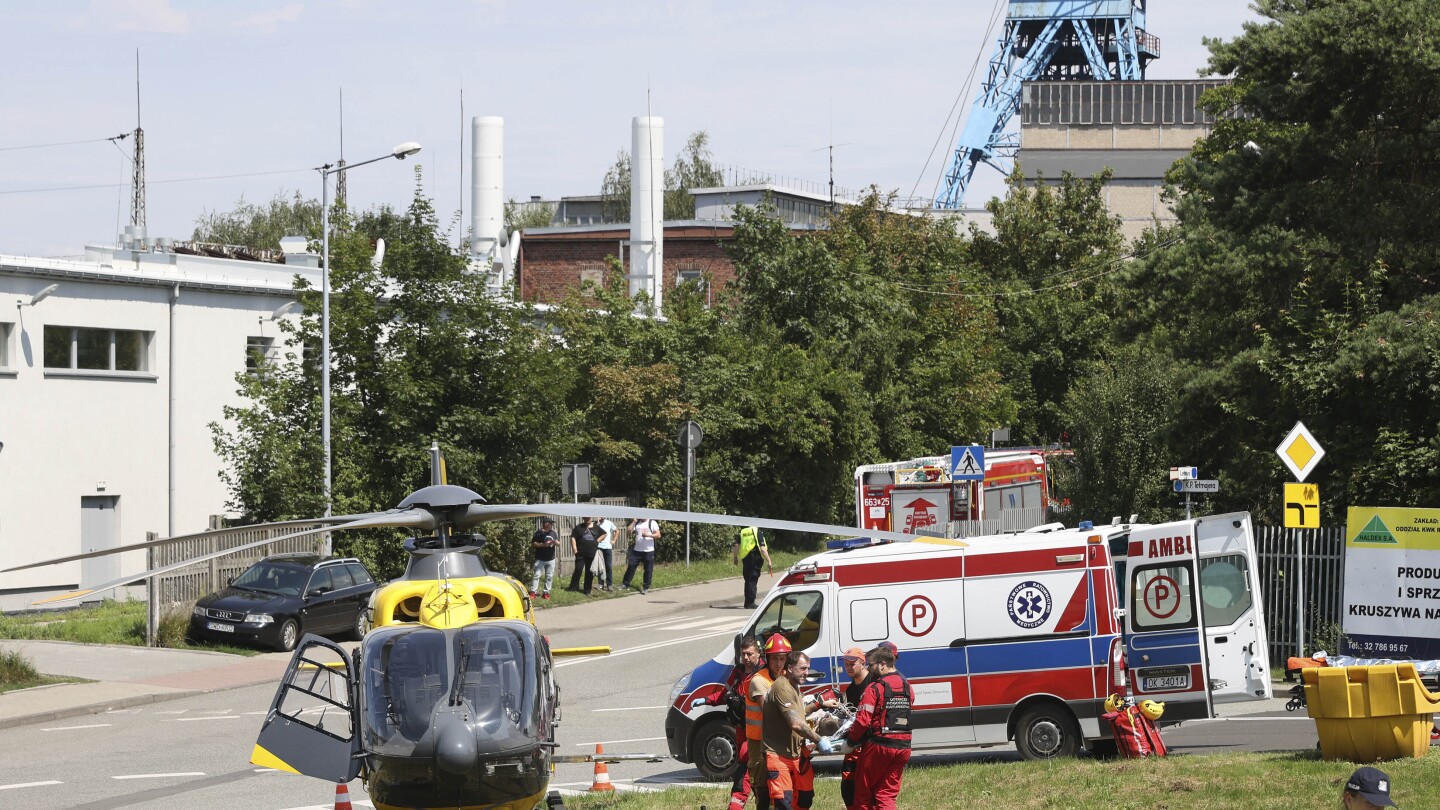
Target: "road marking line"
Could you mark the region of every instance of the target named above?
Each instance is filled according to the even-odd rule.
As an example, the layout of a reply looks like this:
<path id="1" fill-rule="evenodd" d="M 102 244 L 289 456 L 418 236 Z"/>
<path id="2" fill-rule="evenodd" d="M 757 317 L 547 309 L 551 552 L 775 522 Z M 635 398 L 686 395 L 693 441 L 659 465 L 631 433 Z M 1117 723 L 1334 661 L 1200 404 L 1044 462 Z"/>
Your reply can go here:
<path id="1" fill-rule="evenodd" d="M 158 711 L 157 714 L 184 714 L 188 712 L 188 709 L 182 709 L 180 710 L 172 710 Z"/>
<path id="2" fill-rule="evenodd" d="M 5 790 L 21 788 L 56 785 L 64 784 L 63 782 L 54 780 L 43 781 L 11 784 L 5 785 L 0 785 L 0 790 Z"/>
<path id="3" fill-rule="evenodd" d="M 593 747 L 601 744 L 606 745 L 636 742 L 655 741 L 667 739 L 664 736 L 655 737 L 598 741 L 574 744 L 578 747 Z"/>
<path id="4" fill-rule="evenodd" d="M 239 715 L 223 715 L 221 716 L 198 717 L 176 718 L 165 719 L 161 722 L 178 722 L 203 721 L 229 719 L 239 719 Z"/>
<path id="5" fill-rule="evenodd" d="M 731 623 L 738 625 L 744 625 L 744 620 L 737 621 L 734 616 L 726 616 L 715 618 L 689 618 L 683 617 L 673 617 L 647 622 L 634 624 L 621 627 L 620 629 L 627 630 L 647 629 L 665 627 L 677 623 L 683 623 L 677 627 L 672 627 L 668 629 L 683 629 L 693 627 Z"/>
<path id="6" fill-rule="evenodd" d="M 668 705 L 658 705 L 654 706 L 643 706 L 629 707 L 607 708 L 595 709 L 591 712 L 613 712 L 624 711 L 647 710 L 658 710 L 668 708 Z"/>
<path id="7" fill-rule="evenodd" d="M 41 730 L 46 732 L 53 731 L 60 731 L 108 727 L 113 724 L 107 723 L 102 723 L 100 724 L 79 725 L 75 726 L 42 728 Z"/>
<path id="8" fill-rule="evenodd" d="M 117 780 L 143 779 L 205 776 L 205 772 L 177 772 L 173 773 L 141 774 L 111 776 L 111 778 Z"/>
<path id="9" fill-rule="evenodd" d="M 730 629 L 720 631 L 698 634 L 668 641 L 619 650 L 614 650 L 607 656 L 593 656 L 568 660 L 555 664 L 555 668 L 559 668 L 608 659 L 623 655 L 644 652 L 684 643 L 723 636 L 733 635 Z"/>

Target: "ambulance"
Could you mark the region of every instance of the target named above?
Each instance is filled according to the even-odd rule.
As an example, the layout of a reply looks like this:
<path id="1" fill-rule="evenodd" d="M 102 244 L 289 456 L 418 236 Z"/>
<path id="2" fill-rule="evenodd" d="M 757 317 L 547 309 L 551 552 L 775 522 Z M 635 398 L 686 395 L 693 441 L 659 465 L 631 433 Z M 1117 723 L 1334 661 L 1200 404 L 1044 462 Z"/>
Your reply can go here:
<path id="1" fill-rule="evenodd" d="M 925 537 L 902 543 L 847 539 L 792 566 L 761 603 L 742 631 L 763 639 L 778 631 L 811 657 L 806 692 L 847 685 L 841 651 L 889 640 L 899 648 L 898 668 L 914 687 L 913 746 L 918 750 L 1013 744 L 1025 759 L 1046 759 L 1114 748 L 1102 709 L 1105 696 L 1116 692 L 1166 702 L 1163 724 L 1213 716 L 1216 704 L 1272 697 L 1253 525 L 1247 512 L 1160 524 L 1046 525 L 1018 533 L 957 540 Z M 726 714 L 723 693 L 735 659 L 730 646 L 675 682 L 665 724 L 668 749 L 676 760 L 694 764 L 707 779 L 727 780 L 737 765 L 734 728 Z"/>

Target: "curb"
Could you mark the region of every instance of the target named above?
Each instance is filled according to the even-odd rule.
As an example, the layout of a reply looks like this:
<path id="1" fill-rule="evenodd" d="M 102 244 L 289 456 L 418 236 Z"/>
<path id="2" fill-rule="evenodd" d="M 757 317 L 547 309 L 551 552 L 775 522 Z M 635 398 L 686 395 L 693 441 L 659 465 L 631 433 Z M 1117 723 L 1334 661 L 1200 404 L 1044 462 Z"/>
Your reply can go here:
<path id="1" fill-rule="evenodd" d="M 187 689 L 144 694 L 115 700 L 74 706 L 31 714 L 4 718 L 5 727 L 15 727 L 87 715 L 99 714 L 112 710 L 129 708 L 181 699 L 197 695 L 215 693 L 261 685 L 266 682 L 257 682 L 209 689 Z"/>

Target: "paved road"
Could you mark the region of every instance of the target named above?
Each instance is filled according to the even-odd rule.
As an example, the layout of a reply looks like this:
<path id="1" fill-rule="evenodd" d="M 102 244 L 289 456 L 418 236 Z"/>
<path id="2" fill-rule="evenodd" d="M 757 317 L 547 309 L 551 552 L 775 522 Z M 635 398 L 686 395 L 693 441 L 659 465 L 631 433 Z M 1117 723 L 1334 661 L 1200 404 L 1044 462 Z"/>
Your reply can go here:
<path id="1" fill-rule="evenodd" d="M 120 710 L 0 729 L 0 750 L 5 750 L 5 772 L 0 777 L 0 803 L 39 810 L 121 808 L 148 810 L 243 806 L 257 810 L 331 809 L 334 788 L 316 780 L 258 769 L 247 764 L 258 727 L 274 693 L 273 681 L 262 684 L 131 706 Z M 558 659 L 557 675 L 562 688 L 563 718 L 558 737 L 561 753 L 591 752 L 601 742 L 607 752 L 667 754 L 662 723 L 673 681 L 696 664 L 724 649 L 749 616 L 734 599 L 737 582 L 668 590 L 541 613 L 540 623 L 555 647 L 610 644 L 614 651 L 607 657 Z M 1226 708 L 1227 717 L 1166 730 L 1165 739 L 1175 754 L 1197 754 L 1238 750 L 1303 750 L 1315 747 L 1314 723 L 1302 715 L 1284 713 L 1281 700 Z M 609 766 L 611 780 L 624 790 L 699 783 L 695 769 L 668 759 L 657 762 L 626 762 Z M 1018 758 L 1010 746 L 948 754 L 919 754 L 916 764 Z M 576 791 L 589 787 L 594 769 L 587 765 L 560 765 L 551 786 Z M 356 807 L 369 806 L 359 781 L 349 786 Z M 275 666 L 248 659 L 236 668 Z M 818 768 L 822 776 L 834 771 L 823 757 Z"/>

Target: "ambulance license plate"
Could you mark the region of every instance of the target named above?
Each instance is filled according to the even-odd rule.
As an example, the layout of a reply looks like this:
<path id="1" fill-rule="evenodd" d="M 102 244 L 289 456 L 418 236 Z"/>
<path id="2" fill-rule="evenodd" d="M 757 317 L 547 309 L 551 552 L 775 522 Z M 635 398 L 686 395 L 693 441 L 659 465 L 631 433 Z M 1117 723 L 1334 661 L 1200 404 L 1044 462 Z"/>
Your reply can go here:
<path id="1" fill-rule="evenodd" d="M 1190 688 L 1190 673 L 1188 667 L 1165 667 L 1140 672 L 1141 692 L 1154 692 L 1184 690 Z"/>
<path id="2" fill-rule="evenodd" d="M 234 625 L 227 624 L 216 622 L 207 622 L 207 628 L 214 631 L 232 633 L 236 631 Z"/>

